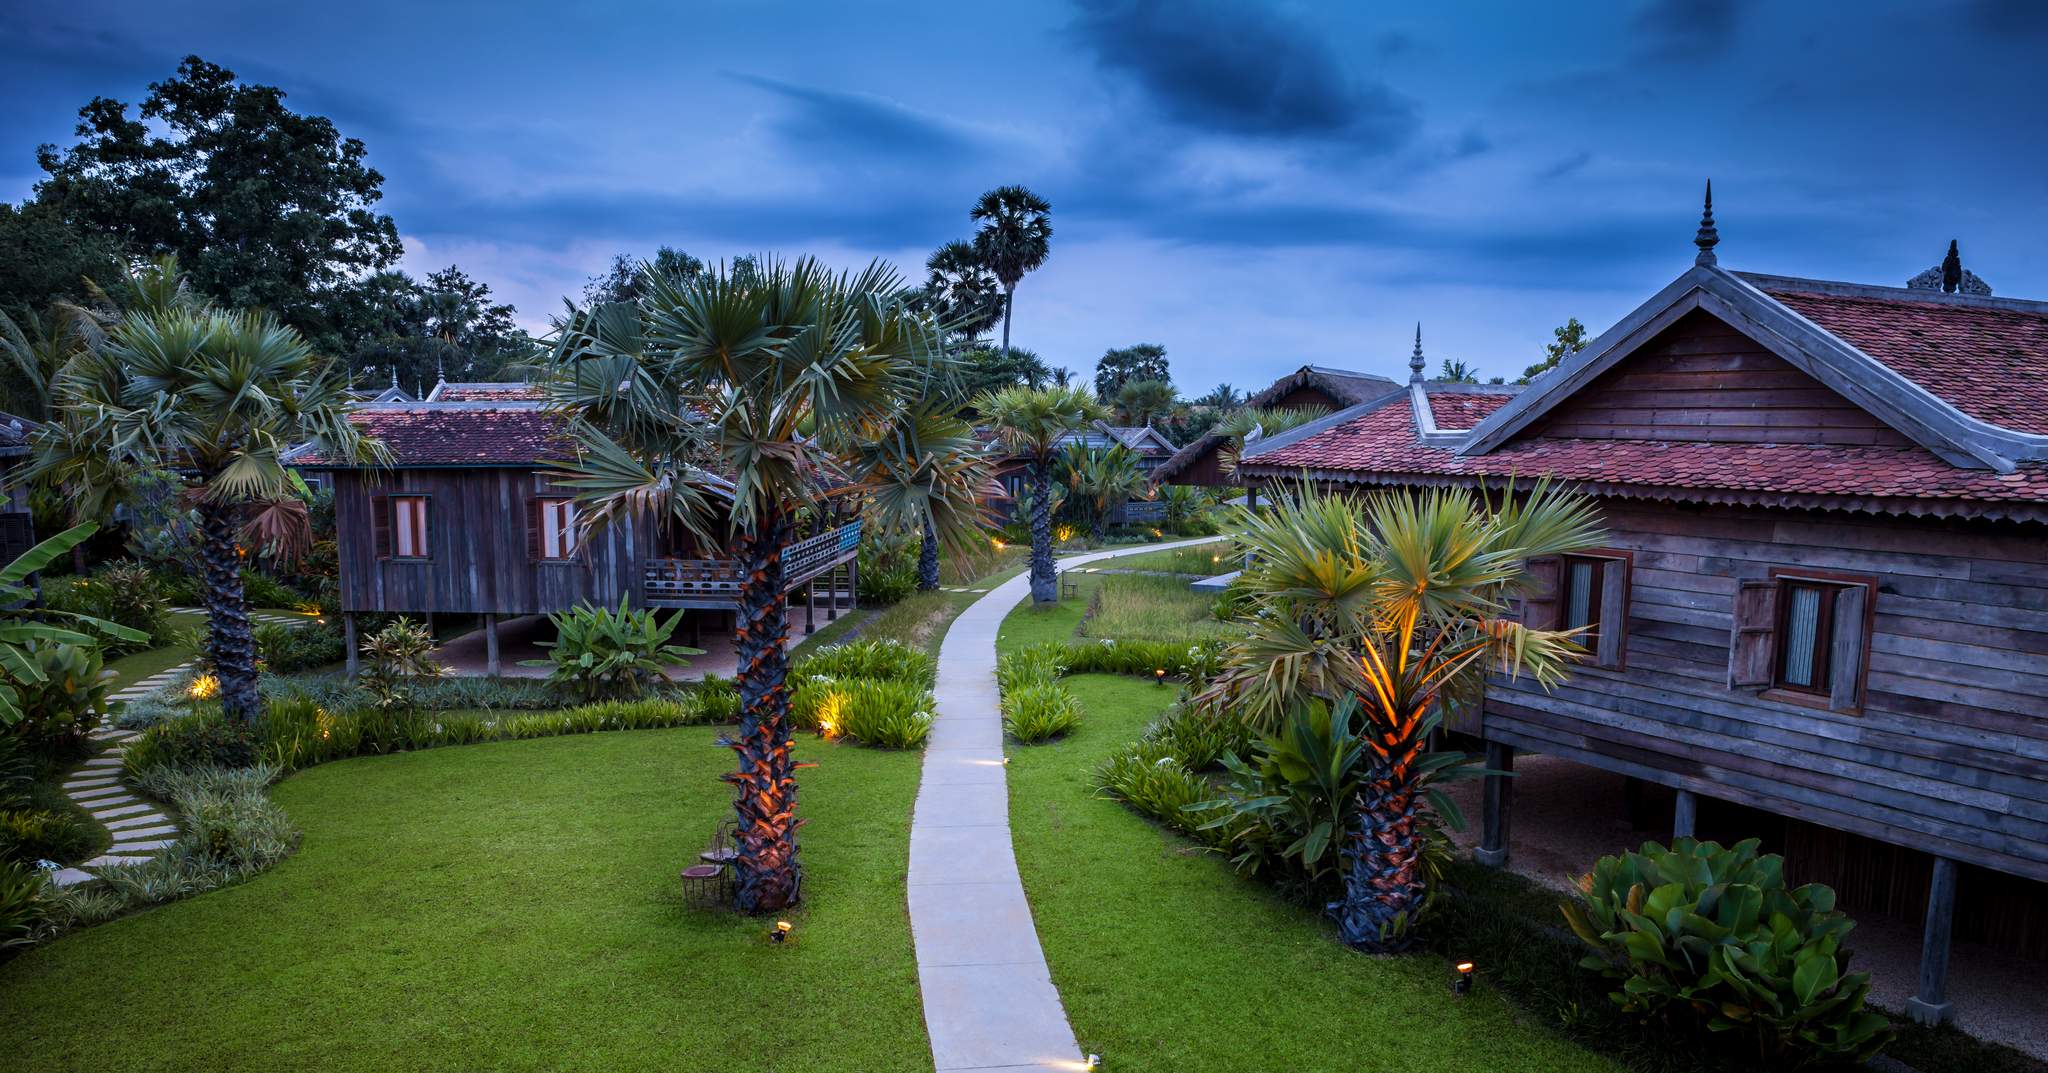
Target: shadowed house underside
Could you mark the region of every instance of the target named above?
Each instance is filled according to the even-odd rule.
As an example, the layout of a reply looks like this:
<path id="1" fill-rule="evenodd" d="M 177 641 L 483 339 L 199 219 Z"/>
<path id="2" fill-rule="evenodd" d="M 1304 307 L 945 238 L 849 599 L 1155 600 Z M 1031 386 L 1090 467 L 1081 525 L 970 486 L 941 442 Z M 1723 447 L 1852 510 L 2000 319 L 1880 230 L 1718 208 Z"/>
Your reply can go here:
<path id="1" fill-rule="evenodd" d="M 499 618 L 556 612 L 580 604 L 681 609 L 691 632 L 702 631 L 706 615 L 725 621 L 740 608 L 741 566 L 726 547 L 708 546 L 680 525 L 631 516 L 585 532 L 570 490 L 556 483 L 547 464 L 568 452 L 557 421 L 534 401 L 371 404 L 355 411 L 350 420 L 392 449 L 394 464 L 383 468 L 345 466 L 307 449 L 288 460 L 294 467 L 329 476 L 334 490 L 341 607 L 351 633 L 356 612 L 479 615 L 488 634 L 492 674 L 496 669 L 495 629 Z M 822 596 L 828 619 L 853 602 L 861 522 L 840 512 L 820 512 L 784 551 L 786 594 L 802 594 L 809 626 Z"/>

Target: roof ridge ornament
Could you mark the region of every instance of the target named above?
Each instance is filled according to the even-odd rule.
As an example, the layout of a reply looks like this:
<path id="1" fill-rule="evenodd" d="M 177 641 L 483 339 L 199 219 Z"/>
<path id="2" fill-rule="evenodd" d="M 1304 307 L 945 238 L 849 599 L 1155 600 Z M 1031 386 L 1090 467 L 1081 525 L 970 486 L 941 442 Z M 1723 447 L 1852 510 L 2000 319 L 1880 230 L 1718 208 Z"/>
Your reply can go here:
<path id="1" fill-rule="evenodd" d="M 1929 291 L 1989 298 L 1993 293 L 1989 285 L 1974 273 L 1963 267 L 1960 260 L 1958 240 L 1952 239 L 1946 255 L 1940 263 L 1917 274 L 1906 282 L 1909 290 Z"/>
<path id="2" fill-rule="evenodd" d="M 1418 320 L 1416 328 L 1414 348 L 1410 358 L 1409 365 L 1411 372 L 1410 383 L 1423 381 L 1424 377 L 1425 362 L 1421 339 L 1421 325 Z"/>
<path id="3" fill-rule="evenodd" d="M 1696 265 L 1708 266 L 1717 264 L 1717 256 L 1714 251 L 1719 239 L 1712 211 L 1711 178 L 1706 183 L 1703 213 L 1694 242 L 1698 250 Z"/>

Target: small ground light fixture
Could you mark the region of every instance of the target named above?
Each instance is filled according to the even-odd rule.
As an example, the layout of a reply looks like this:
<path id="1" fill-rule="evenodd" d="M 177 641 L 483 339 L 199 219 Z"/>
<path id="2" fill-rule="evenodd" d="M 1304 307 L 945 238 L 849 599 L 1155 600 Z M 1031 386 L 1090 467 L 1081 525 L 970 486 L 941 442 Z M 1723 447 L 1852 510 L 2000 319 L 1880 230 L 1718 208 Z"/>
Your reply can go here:
<path id="1" fill-rule="evenodd" d="M 1086 1056 L 1084 1065 L 1084 1069 L 1090 1071 L 1102 1070 L 1102 1057 L 1098 1054 L 1091 1053 Z"/>
<path id="2" fill-rule="evenodd" d="M 769 937 L 772 942 L 783 943 L 789 941 L 793 928 L 792 923 L 786 920 L 778 920 L 770 932 Z"/>
<path id="3" fill-rule="evenodd" d="M 1462 996 L 1470 992 L 1475 974 L 1475 963 L 1468 961 L 1463 961 L 1455 965 L 1456 974 L 1451 986 L 1452 992 L 1456 995 Z"/>
<path id="4" fill-rule="evenodd" d="M 1157 668 L 1155 671 L 1155 679 L 1157 683 L 1163 686 L 1165 682 L 1167 671 L 1163 668 Z"/>

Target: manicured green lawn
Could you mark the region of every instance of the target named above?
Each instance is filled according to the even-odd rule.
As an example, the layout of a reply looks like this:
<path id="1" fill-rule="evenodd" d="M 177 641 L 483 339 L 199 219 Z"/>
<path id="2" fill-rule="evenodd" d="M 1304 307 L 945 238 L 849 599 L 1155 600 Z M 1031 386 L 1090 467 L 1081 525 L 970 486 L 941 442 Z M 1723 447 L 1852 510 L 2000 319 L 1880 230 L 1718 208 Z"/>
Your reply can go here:
<path id="1" fill-rule="evenodd" d="M 1105 569 L 1144 570 L 1163 571 L 1211 576 L 1237 569 L 1240 564 L 1236 560 L 1226 537 L 1218 536 L 1215 542 L 1118 558 L 1098 565 Z"/>
<path id="2" fill-rule="evenodd" d="M 1251 1069 L 1341 1073 L 1357 1070 L 1445 1071 L 1522 1070 L 1562 1073 L 1615 1068 L 1554 1033 L 1485 988 L 1462 1000 L 1449 994 L 1450 967 L 1432 954 L 1376 960 L 1336 943 L 1333 928 L 1310 908 L 1289 904 L 1264 885 L 1234 875 L 1227 863 L 1094 792 L 1091 773 L 1104 758 L 1128 743 L 1175 697 L 1174 691 L 1124 676 L 1082 675 L 1066 679 L 1086 708 L 1081 731 L 1052 745 L 1012 747 L 1008 774 L 1015 850 L 1051 973 L 1084 1050 L 1102 1054 L 1111 1069 L 1230 1073 Z M 1098 578 L 1082 577 L 1082 598 L 1041 612 L 1024 606 L 1005 620 L 999 650 L 1070 636 Z"/>
<path id="3" fill-rule="evenodd" d="M 106 668 L 115 674 L 110 681 L 110 689 L 118 689 L 190 660 L 196 655 L 196 648 L 186 645 L 171 645 L 133 653 L 108 663 Z M 168 619 L 179 628 L 204 630 L 206 623 L 205 615 L 173 612 Z"/>
<path id="4" fill-rule="evenodd" d="M 930 1062 L 905 911 L 908 821 L 919 769 L 919 756 L 802 740 L 802 800 L 806 906 L 791 914 L 798 941 L 785 947 L 765 942 L 766 921 L 684 907 L 676 876 L 728 812 L 729 791 L 715 776 L 731 766 L 731 752 L 714 745 L 719 727 L 587 735 L 441 749 L 332 763 L 287 780 L 274 793 L 305 835 L 299 854 L 254 881 L 74 934 L 0 967 L 0 1048 L 11 1068 L 54 1070 L 649 1070 L 822 1071 L 929 1070 Z"/>

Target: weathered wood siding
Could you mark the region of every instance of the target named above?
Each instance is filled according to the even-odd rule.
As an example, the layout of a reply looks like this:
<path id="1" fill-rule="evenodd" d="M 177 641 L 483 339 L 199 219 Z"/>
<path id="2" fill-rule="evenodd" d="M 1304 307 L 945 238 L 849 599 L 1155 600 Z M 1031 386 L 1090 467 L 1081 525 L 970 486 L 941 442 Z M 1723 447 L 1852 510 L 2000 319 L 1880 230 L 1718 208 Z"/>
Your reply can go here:
<path id="1" fill-rule="evenodd" d="M 608 528 L 586 543 L 572 560 L 534 562 L 528 551 L 527 518 L 533 500 L 548 487 L 545 476 L 529 470 L 476 468 L 472 469 L 403 469 L 379 472 L 340 471 L 335 474 L 335 505 L 342 606 L 343 611 L 532 614 L 559 610 L 584 601 L 615 606 L 624 594 L 635 607 L 641 604 L 640 564 L 655 553 L 646 527 L 627 522 Z M 408 493 L 429 495 L 428 542 L 432 557 L 425 562 L 380 560 L 375 550 L 371 513 L 371 496 Z"/>
<path id="2" fill-rule="evenodd" d="M 1902 520 L 1761 509 L 1665 507 L 1609 501 L 1603 505 L 1611 546 L 1633 552 L 1625 670 L 1580 669 L 1550 694 L 1528 680 L 1493 683 L 1484 715 L 1484 737 L 2027 877 L 2048 880 L 2048 529 L 2036 526 Z M 1874 575 L 1878 580 L 1865 700 L 1861 714 L 1842 714 L 1769 699 L 1758 690 L 1727 686 L 1733 598 L 1739 581 L 1766 577 L 1773 566 Z"/>
<path id="3" fill-rule="evenodd" d="M 1617 439 L 1905 446 L 1910 439 L 1710 314 L 1695 310 L 1556 408 L 1523 436 Z"/>

